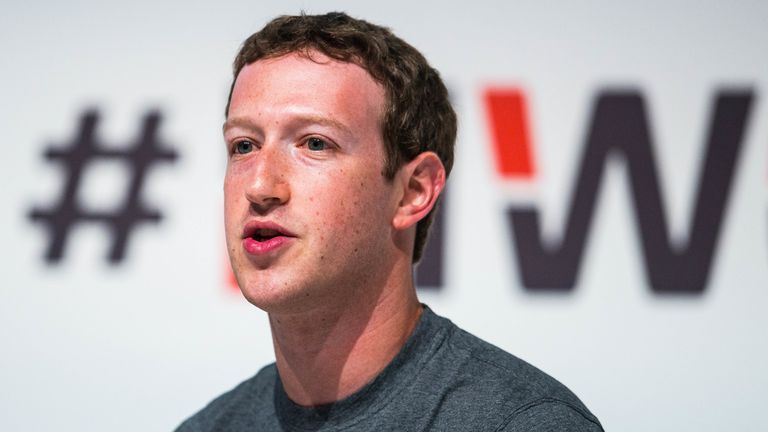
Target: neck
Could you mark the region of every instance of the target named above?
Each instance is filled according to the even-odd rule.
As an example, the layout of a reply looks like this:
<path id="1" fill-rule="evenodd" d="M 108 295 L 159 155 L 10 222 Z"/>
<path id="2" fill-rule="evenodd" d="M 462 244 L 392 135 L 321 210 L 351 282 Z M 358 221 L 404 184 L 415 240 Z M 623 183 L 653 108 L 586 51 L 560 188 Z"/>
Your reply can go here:
<path id="1" fill-rule="evenodd" d="M 284 388 L 289 398 L 299 405 L 314 406 L 331 403 L 349 396 L 369 382 L 384 369 L 399 351 L 415 327 L 422 309 L 417 299 L 410 274 L 410 261 L 405 272 L 393 272 L 404 276 L 398 279 L 385 281 L 381 289 L 373 290 L 362 287 L 354 292 L 363 293 L 340 304 L 328 302 L 321 306 L 298 314 L 269 314 L 278 371 Z M 379 295 L 368 296 L 373 291 Z"/>

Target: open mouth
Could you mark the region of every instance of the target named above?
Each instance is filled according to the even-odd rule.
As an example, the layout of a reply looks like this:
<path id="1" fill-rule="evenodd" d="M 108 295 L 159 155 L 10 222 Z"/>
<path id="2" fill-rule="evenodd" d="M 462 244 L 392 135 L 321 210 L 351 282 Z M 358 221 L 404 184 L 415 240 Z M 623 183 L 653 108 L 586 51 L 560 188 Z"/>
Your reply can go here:
<path id="1" fill-rule="evenodd" d="M 278 224 L 270 221 L 253 221 L 245 225 L 243 236 L 243 247 L 248 254 L 255 256 L 263 256 L 282 249 L 289 245 L 294 238 L 295 235 Z"/>
<path id="2" fill-rule="evenodd" d="M 273 238 L 284 235 L 282 233 L 276 230 L 272 229 L 258 229 L 249 237 L 255 241 L 262 242 L 267 241 Z"/>

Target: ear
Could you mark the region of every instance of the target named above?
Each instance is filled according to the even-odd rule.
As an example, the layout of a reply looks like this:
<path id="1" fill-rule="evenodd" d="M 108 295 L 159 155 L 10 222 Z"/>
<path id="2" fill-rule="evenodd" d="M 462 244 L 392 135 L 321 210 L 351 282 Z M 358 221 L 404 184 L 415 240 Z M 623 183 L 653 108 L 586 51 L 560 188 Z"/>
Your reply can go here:
<path id="1" fill-rule="evenodd" d="M 404 188 L 402 198 L 398 205 L 393 221 L 393 227 L 398 230 L 404 230 L 414 226 L 431 211 L 445 186 L 446 178 L 445 168 L 437 155 L 433 152 L 424 152 L 403 166 L 398 174 L 399 180 Z"/>

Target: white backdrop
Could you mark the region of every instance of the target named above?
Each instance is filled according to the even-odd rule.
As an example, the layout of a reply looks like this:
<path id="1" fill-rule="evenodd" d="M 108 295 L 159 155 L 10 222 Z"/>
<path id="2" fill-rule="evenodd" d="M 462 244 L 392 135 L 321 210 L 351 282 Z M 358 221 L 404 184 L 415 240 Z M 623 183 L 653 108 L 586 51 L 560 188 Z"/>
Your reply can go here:
<path id="1" fill-rule="evenodd" d="M 460 133 L 447 213 L 444 286 L 421 293 L 422 301 L 468 330 L 537 365 L 572 388 L 611 431 L 768 430 L 764 409 L 768 384 L 768 342 L 765 337 L 768 301 L 768 123 L 763 100 L 768 82 L 768 4 L 761 2 L 560 2 L 520 1 L 448 6 L 443 2 L 244 2 L 161 2 L 34 1 L 4 5 L 0 14 L 0 140 L 3 146 L 0 227 L 4 246 L 0 252 L 0 430 L 167 431 L 212 399 L 273 360 L 266 317 L 228 286 L 222 223 L 223 144 L 220 134 L 232 60 L 242 40 L 277 14 L 339 10 L 385 25 L 423 51 L 449 84 L 460 119 Z M 644 95 L 672 238 L 686 240 L 715 91 L 731 87 L 751 88 L 754 98 L 706 289 L 702 295 L 660 296 L 649 289 L 625 166 L 618 159 L 609 161 L 575 288 L 569 294 L 533 294 L 523 287 L 505 213 L 509 205 L 530 204 L 540 209 L 546 234 L 561 238 L 595 97 L 606 88 L 632 88 Z M 165 146 L 179 153 L 177 162 L 152 165 L 140 195 L 143 202 L 164 215 L 159 224 L 142 224 L 130 234 L 125 259 L 113 266 L 105 260 L 111 240 L 103 224 L 83 223 L 72 231 L 61 261 L 53 265 L 44 260 L 50 232 L 28 217 L 32 207 L 48 208 L 61 194 L 66 171 L 42 157 L 48 146 L 62 147 L 75 135 L 81 114 L 90 107 L 100 111 L 99 139 L 117 149 L 133 138 L 146 111 L 157 108 L 163 117 L 158 132 Z M 536 173 L 527 181 L 505 180 L 496 173 L 482 93 L 490 86 L 514 86 L 526 94 Z M 108 211 L 124 198 L 129 172 L 121 161 L 101 160 L 87 165 L 77 196 L 83 207 Z"/>

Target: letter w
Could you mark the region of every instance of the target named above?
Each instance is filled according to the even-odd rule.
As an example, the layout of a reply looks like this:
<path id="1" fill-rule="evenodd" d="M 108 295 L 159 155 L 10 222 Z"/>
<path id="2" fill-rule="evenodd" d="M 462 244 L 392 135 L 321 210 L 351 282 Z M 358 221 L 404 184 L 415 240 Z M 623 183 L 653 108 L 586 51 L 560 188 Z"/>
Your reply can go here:
<path id="1" fill-rule="evenodd" d="M 523 286 L 532 290 L 571 290 L 575 284 L 608 156 L 613 153 L 624 158 L 629 175 L 633 202 L 649 284 L 656 293 L 702 293 L 706 287 L 712 260 L 723 218 L 753 96 L 751 90 L 741 91 L 722 91 L 717 94 L 706 145 L 706 151 L 697 188 L 695 205 L 686 244 L 671 244 L 668 225 L 643 98 L 638 92 L 603 92 L 595 104 L 591 126 L 578 172 L 578 178 L 571 196 L 570 208 L 562 240 L 559 245 L 545 244 L 542 237 L 538 210 L 532 207 L 510 207 L 506 213 L 512 228 Z"/>

